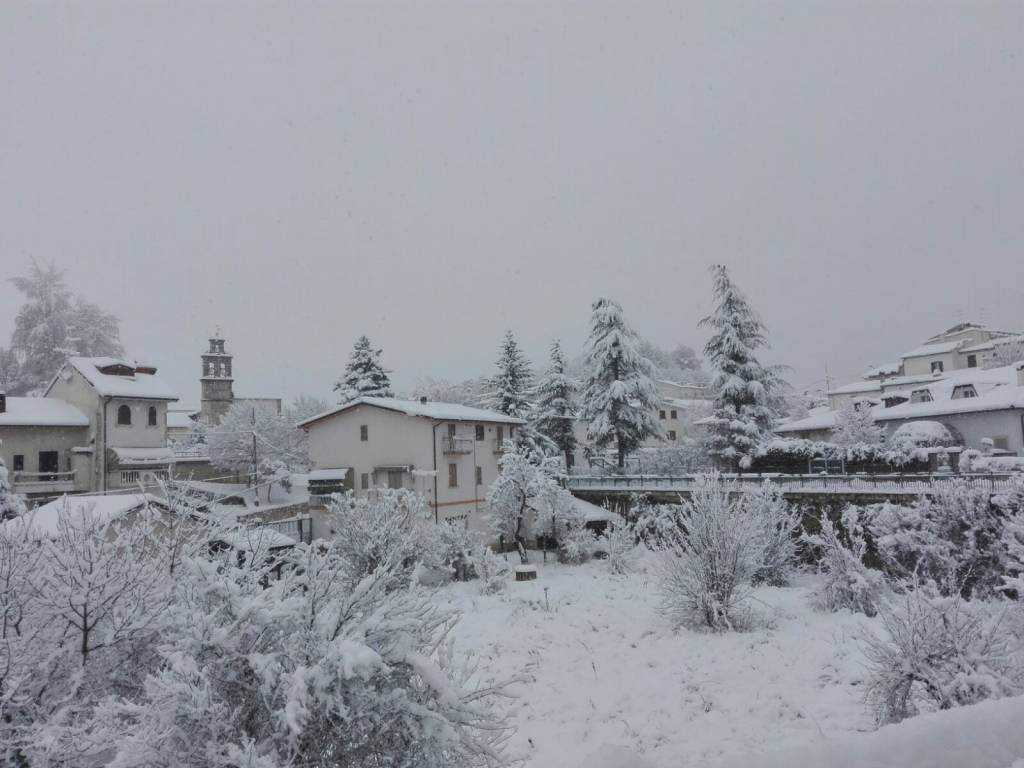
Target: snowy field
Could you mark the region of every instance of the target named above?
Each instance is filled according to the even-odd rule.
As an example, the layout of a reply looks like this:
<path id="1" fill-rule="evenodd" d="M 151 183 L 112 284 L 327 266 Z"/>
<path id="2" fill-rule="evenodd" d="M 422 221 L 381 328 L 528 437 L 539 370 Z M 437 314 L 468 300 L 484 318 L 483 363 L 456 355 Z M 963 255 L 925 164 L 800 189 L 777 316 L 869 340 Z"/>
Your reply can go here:
<path id="1" fill-rule="evenodd" d="M 856 732 L 873 730 L 873 722 L 861 702 L 862 658 L 854 636 L 859 626 L 872 622 L 860 615 L 819 613 L 808 608 L 809 576 L 792 588 L 758 588 L 752 604 L 765 620 L 766 628 L 740 633 L 711 634 L 683 629 L 674 632 L 658 614 L 656 588 L 643 572 L 625 578 L 607 574 L 605 562 L 597 561 L 580 566 L 539 565 L 538 581 L 511 584 L 505 595 L 481 596 L 476 582 L 456 584 L 442 590 L 438 597 L 463 611 L 455 642 L 478 653 L 487 672 L 501 678 L 527 670 L 535 681 L 520 686 L 521 698 L 515 704 L 517 732 L 513 745 L 531 768 L 574 768 L 581 765 L 604 766 L 600 759 L 633 753 L 655 768 L 723 765 L 728 758 L 790 748 L 802 748 Z"/>
<path id="2" fill-rule="evenodd" d="M 443 588 L 437 598 L 464 613 L 456 632 L 458 647 L 478 653 L 484 673 L 500 678 L 528 671 L 533 681 L 519 686 L 520 697 L 512 706 L 518 731 L 511 744 L 530 768 L 737 768 L 794 766 L 848 768 L 1024 768 L 1024 697 L 920 716 L 877 731 L 862 702 L 863 660 L 855 636 L 862 625 L 877 629 L 877 621 L 846 612 L 831 614 L 810 610 L 808 600 L 815 576 L 801 576 L 793 587 L 756 589 L 752 604 L 766 623 L 763 628 L 741 633 L 712 634 L 682 629 L 674 632 L 658 614 L 655 586 L 642 571 L 630 577 L 609 576 L 602 561 L 576 566 L 538 563 L 538 581 L 511 584 L 504 595 L 480 596 L 476 581 Z"/>

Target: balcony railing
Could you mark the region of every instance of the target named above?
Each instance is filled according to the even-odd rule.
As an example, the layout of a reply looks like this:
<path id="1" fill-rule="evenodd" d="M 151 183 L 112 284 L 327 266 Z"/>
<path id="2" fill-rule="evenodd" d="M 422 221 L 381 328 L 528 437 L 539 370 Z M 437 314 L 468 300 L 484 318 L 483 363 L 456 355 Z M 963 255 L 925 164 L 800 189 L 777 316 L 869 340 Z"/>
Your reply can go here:
<path id="1" fill-rule="evenodd" d="M 33 472 L 17 471 L 12 473 L 14 490 L 19 493 L 61 493 L 75 490 L 75 470 L 63 472 Z"/>
<path id="2" fill-rule="evenodd" d="M 444 454 L 465 454 L 472 453 L 475 442 L 473 438 L 469 438 L 450 436 L 444 436 L 442 440 L 442 446 Z"/>

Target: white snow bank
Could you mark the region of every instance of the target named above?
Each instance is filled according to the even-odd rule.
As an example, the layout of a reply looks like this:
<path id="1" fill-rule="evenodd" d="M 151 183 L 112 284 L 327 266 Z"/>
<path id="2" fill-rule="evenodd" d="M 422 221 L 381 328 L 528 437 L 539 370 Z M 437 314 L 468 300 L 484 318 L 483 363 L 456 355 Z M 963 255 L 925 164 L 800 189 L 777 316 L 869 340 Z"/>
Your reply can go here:
<path id="1" fill-rule="evenodd" d="M 602 745 L 590 755 L 580 764 L 580 768 L 654 768 L 653 764 L 646 760 L 630 749 L 613 745 Z"/>
<path id="2" fill-rule="evenodd" d="M 721 764 L 721 768 L 791 768 L 795 766 L 827 766 L 831 768 L 1009 768 L 1024 756 L 1024 697 L 1015 697 L 921 716 L 865 734 L 827 739 L 814 747 L 730 760 Z"/>

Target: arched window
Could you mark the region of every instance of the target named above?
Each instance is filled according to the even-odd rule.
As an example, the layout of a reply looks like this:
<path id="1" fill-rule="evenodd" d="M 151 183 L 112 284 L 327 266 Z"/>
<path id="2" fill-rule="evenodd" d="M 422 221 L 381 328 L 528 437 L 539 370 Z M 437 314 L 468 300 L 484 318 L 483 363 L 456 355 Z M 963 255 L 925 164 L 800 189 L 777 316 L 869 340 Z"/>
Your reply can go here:
<path id="1" fill-rule="evenodd" d="M 131 410 L 129 406 L 125 405 L 118 406 L 117 417 L 117 425 L 131 425 L 132 422 L 131 417 Z"/>
<path id="2" fill-rule="evenodd" d="M 155 406 L 150 406 L 148 410 L 148 426 L 157 426 L 157 410 Z"/>

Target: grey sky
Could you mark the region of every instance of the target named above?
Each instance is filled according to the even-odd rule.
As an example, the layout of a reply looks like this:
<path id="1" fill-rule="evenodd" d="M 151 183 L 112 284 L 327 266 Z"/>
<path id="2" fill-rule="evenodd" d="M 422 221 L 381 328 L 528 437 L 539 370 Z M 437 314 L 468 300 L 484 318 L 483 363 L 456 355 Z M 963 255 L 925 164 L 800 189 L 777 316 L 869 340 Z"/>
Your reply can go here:
<path id="1" fill-rule="evenodd" d="M 238 394 L 327 394 L 357 335 L 368 333 L 403 387 L 423 374 L 454 379 L 491 370 L 503 332 L 512 327 L 532 358 L 542 360 L 553 335 L 575 353 L 586 335 L 590 301 L 604 293 L 619 299 L 631 324 L 657 344 L 704 343 L 696 321 L 709 309 L 708 263 L 726 262 L 770 327 L 773 349 L 766 358 L 793 366 L 793 384 L 854 375 L 966 317 L 1017 329 L 1024 325 L 1024 2 L 981 2 L 485 2 L 132 2 L 2 3 L 0 13 L 0 249 L 4 275 L 21 273 L 30 257 L 58 262 L 79 291 L 119 316 L 128 354 L 156 362 L 187 402 L 198 402 L 198 355 L 211 328 L 220 323 L 235 353 Z M 0 286 L 0 337 L 8 338 L 18 296 L 5 280 Z"/>

